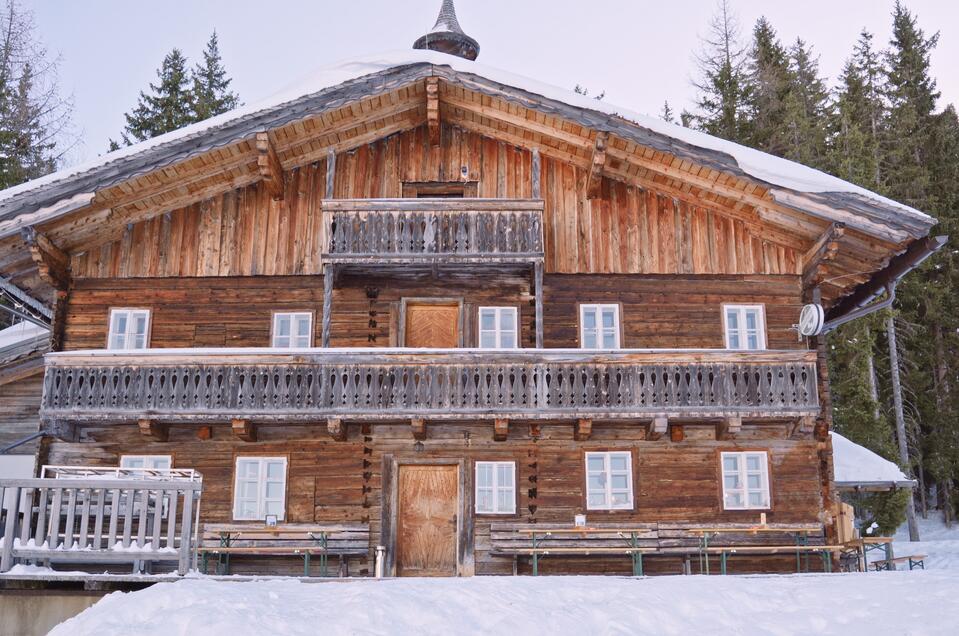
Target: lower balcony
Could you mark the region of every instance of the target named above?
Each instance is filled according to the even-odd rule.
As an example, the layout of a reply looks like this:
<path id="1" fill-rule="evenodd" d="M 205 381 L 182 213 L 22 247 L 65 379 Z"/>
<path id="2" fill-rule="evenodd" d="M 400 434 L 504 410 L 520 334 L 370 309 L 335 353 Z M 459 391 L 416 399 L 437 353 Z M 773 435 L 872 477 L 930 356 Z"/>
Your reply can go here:
<path id="1" fill-rule="evenodd" d="M 45 422 L 91 423 L 148 420 L 167 422 L 222 422 L 237 419 L 266 422 L 316 422 L 325 418 L 353 420 L 452 419 L 647 419 L 664 416 L 671 418 L 786 418 L 814 416 L 819 413 L 815 351 L 640 350 L 598 351 L 548 349 L 499 351 L 465 349 L 427 350 L 380 349 L 315 349 L 287 352 L 268 349 L 158 349 L 133 352 L 93 351 L 55 353 L 47 355 L 41 415 Z"/>

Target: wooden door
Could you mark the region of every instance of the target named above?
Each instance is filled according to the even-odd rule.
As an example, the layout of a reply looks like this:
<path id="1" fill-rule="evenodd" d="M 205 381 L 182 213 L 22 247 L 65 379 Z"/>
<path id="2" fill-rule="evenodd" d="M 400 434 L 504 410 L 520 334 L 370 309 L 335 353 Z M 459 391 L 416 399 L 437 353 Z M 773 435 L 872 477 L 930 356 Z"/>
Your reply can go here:
<path id="1" fill-rule="evenodd" d="M 399 465 L 398 490 L 396 569 L 398 576 L 455 576 L 457 572 L 456 545 L 458 494 L 458 465 Z"/>
<path id="2" fill-rule="evenodd" d="M 403 346 L 421 348 L 455 348 L 459 346 L 460 340 L 459 336 L 460 330 L 459 320 L 460 310 L 458 303 L 434 303 L 408 302 L 406 306 L 405 342 Z"/>

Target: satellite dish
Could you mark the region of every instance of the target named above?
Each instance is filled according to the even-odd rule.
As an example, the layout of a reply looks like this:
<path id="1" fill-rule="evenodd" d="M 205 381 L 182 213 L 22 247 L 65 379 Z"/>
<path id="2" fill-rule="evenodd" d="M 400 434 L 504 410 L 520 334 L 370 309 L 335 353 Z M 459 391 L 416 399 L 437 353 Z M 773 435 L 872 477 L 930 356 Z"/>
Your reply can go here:
<path id="1" fill-rule="evenodd" d="M 814 336 L 819 335 L 822 331 L 824 323 L 824 311 L 822 305 L 813 303 L 814 304 L 806 304 L 801 311 L 798 327 L 799 333 L 804 336 Z"/>

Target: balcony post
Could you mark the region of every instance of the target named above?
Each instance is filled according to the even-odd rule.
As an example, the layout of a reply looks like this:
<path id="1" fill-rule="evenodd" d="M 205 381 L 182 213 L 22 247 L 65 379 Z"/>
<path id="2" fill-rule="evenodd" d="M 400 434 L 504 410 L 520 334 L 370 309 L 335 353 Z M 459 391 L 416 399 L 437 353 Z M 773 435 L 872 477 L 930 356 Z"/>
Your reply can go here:
<path id="1" fill-rule="evenodd" d="M 328 349 L 330 345 L 330 337 L 332 306 L 332 297 L 334 277 L 333 265 L 323 265 L 324 293 L 322 315 L 321 340 L 321 346 Z"/>
<path id="2" fill-rule="evenodd" d="M 534 283 L 535 305 L 535 336 L 537 349 L 542 349 L 544 345 L 543 305 L 543 261 L 537 261 L 534 265 Z"/>

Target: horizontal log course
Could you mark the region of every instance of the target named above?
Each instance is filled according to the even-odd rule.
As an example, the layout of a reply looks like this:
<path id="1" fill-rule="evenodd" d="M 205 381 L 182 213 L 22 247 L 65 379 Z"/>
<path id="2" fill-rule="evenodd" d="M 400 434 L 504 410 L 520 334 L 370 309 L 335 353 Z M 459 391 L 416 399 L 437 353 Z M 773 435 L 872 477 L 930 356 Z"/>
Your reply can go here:
<path id="1" fill-rule="evenodd" d="M 543 201 L 498 199 L 378 199 L 374 200 L 329 200 L 323 202 L 326 244 L 323 248 L 322 260 L 329 263 L 409 263 L 421 261 L 430 262 L 530 262 L 543 261 Z"/>
<path id="2" fill-rule="evenodd" d="M 623 351 L 541 350 L 498 352 L 486 350 L 312 349 L 289 354 L 267 349 L 205 349 L 201 350 L 152 350 L 137 352 L 67 352 L 47 355 L 41 415 L 46 422 L 124 422 L 145 419 L 174 422 L 246 420 L 288 422 L 340 418 L 363 419 L 518 419 L 593 418 L 600 419 L 651 418 L 656 416 L 718 418 L 724 417 L 771 418 L 796 417 L 819 413 L 814 352 L 798 351 L 732 352 L 720 350 L 627 350 Z"/>

